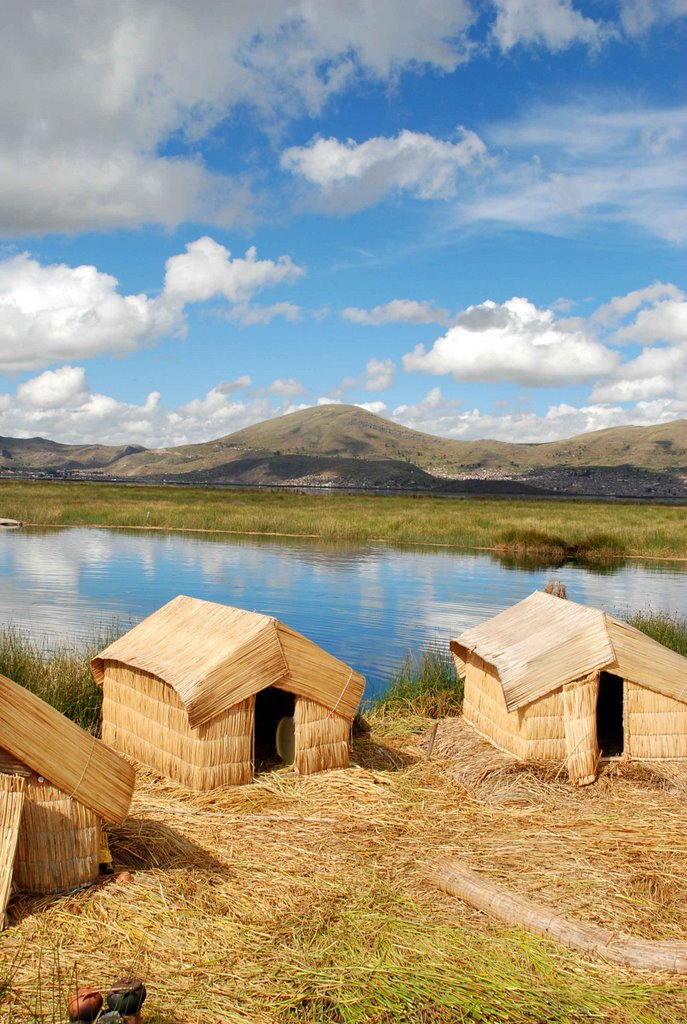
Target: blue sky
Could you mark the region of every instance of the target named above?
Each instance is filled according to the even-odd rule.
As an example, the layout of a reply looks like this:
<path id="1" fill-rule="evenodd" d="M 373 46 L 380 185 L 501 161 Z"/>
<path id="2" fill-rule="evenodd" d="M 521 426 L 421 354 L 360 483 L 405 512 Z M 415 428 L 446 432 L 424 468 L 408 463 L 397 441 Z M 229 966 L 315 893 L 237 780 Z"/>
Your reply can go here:
<path id="1" fill-rule="evenodd" d="M 0 116 L 0 435 L 162 446 L 209 440 L 276 415 L 331 401 L 356 403 L 404 425 L 451 437 L 544 441 L 624 423 L 649 424 L 687 417 L 686 144 L 687 0 L 427 0 L 421 5 L 398 0 L 130 0 L 90 3 L 79 0 L 1 0 L 0 72 L 4 100 Z"/>

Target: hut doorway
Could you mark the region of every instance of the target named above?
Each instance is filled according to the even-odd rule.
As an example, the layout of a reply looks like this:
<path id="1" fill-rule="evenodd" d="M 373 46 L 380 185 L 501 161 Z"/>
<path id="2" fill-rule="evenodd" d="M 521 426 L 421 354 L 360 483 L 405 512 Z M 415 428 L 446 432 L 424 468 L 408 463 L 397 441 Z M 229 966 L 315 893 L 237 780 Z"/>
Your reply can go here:
<path id="1" fill-rule="evenodd" d="M 284 763 L 277 750 L 277 732 L 283 719 L 293 719 L 295 711 L 295 698 L 293 694 L 275 687 L 268 687 L 255 695 L 254 753 L 255 771 L 269 770 Z"/>
<path id="2" fill-rule="evenodd" d="M 624 752 L 624 680 L 620 677 L 611 673 L 602 671 L 599 678 L 599 687 L 597 705 L 597 738 L 601 757 L 612 757 L 621 756 Z"/>

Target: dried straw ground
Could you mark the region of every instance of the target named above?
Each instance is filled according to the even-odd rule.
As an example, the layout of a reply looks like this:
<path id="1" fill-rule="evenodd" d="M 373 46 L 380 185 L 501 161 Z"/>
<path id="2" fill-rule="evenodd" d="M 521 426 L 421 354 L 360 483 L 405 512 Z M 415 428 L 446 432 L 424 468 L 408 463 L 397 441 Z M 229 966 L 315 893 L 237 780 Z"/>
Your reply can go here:
<path id="1" fill-rule="evenodd" d="M 687 938 L 687 778 L 675 771 L 631 765 L 603 769 L 595 785 L 575 791 L 553 767 L 523 767 L 481 742 L 458 719 L 441 722 L 430 762 L 422 758 L 427 720 L 377 719 L 370 735 L 356 741 L 352 759 L 360 766 L 299 778 L 285 771 L 262 775 L 251 785 L 199 795 L 140 771 L 132 814 L 126 825 L 109 831 L 117 868 L 135 872 L 131 884 L 109 881 L 63 898 L 14 898 L 9 907 L 11 927 L 0 938 L 0 1020 L 17 1022 L 64 1020 L 64 990 L 76 980 L 106 987 L 127 969 L 140 971 L 149 986 L 148 1021 L 204 1024 L 325 1021 L 441 1024 L 455 1021 L 673 1023 L 687 1019 L 687 980 L 630 971 L 595 960 L 495 922 L 435 888 L 427 880 L 428 865 L 454 856 L 513 890 L 558 907 L 565 913 L 650 938 Z"/>

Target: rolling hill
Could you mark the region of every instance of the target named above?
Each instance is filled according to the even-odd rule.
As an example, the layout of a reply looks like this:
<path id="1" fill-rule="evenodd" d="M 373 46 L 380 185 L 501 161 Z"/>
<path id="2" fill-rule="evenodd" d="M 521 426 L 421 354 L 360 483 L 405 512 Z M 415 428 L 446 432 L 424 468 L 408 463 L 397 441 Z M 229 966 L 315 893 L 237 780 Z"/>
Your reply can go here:
<path id="1" fill-rule="evenodd" d="M 146 449 L 140 446 L 66 445 L 39 438 L 26 439 L 0 438 L 0 474 L 7 476 L 44 475 L 55 477 L 181 482 L 204 484 L 284 485 L 394 488 L 434 491 L 523 492 L 538 490 L 550 493 L 687 498 L 687 419 L 648 427 L 617 427 L 581 435 L 562 441 L 537 444 L 450 440 L 406 428 L 355 406 L 331 405 L 304 410 L 269 420 L 207 443 L 160 449 Z"/>

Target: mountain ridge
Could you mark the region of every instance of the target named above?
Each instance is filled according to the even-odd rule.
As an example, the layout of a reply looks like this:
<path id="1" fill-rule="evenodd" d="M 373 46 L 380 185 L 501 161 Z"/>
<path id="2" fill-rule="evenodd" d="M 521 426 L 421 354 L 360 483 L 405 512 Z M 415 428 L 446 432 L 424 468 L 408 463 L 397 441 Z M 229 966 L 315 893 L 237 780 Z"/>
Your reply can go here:
<path id="1" fill-rule="evenodd" d="M 469 481 L 514 481 L 527 491 L 537 489 L 547 493 L 645 495 L 687 497 L 687 419 L 649 426 L 610 427 L 558 441 L 536 443 L 449 439 L 407 428 L 356 406 L 333 404 L 299 411 L 271 419 L 207 442 L 156 449 L 135 445 L 65 444 L 47 439 L 0 437 L 0 475 L 105 479 L 223 484 L 391 488 L 447 491 Z"/>

